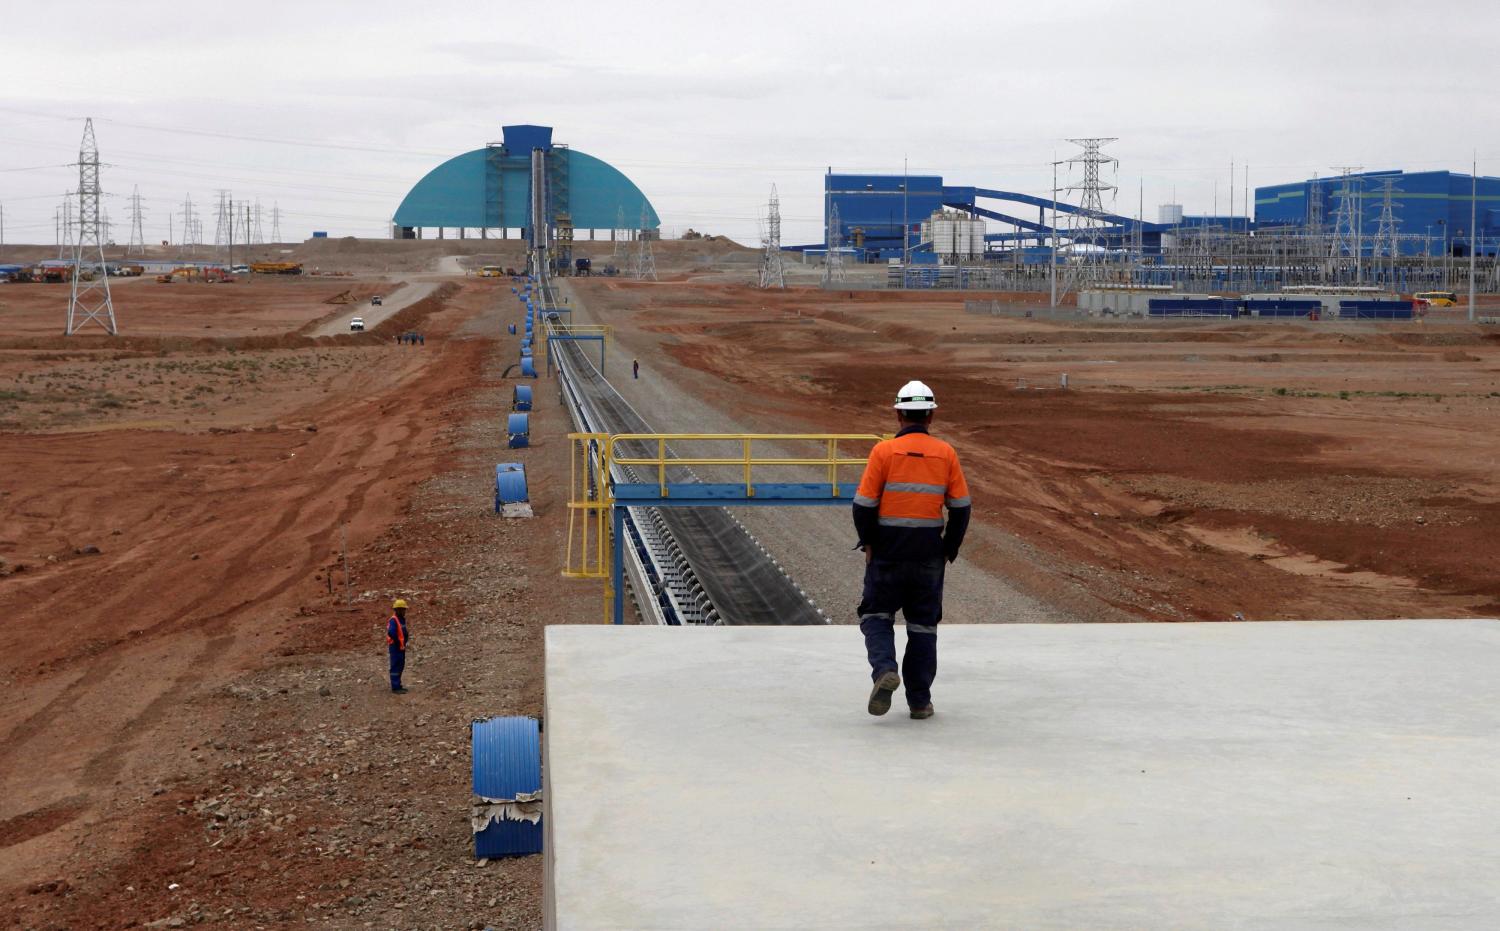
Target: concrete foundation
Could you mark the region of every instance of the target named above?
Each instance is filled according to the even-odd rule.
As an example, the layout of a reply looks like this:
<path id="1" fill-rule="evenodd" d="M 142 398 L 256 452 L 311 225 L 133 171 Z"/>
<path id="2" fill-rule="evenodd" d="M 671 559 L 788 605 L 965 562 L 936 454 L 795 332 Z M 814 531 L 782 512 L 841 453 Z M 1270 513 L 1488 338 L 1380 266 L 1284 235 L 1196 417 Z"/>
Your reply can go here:
<path id="1" fill-rule="evenodd" d="M 1208 624 L 944 626 L 932 720 L 911 721 L 899 694 L 891 715 L 875 719 L 864 711 L 870 680 L 857 628 L 552 627 L 547 631 L 545 749 L 548 926 L 567 929 L 968 928 L 1459 929 L 1496 927 L 1500 915 L 1500 625 L 1496 620 Z"/>

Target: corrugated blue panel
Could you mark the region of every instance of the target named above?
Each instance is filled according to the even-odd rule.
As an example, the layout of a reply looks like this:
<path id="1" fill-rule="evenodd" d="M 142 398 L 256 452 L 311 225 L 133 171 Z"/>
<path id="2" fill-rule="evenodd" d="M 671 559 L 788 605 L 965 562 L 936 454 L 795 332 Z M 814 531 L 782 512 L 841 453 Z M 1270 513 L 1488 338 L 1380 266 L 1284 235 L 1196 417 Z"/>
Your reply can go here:
<path id="1" fill-rule="evenodd" d="M 1238 314 L 1232 301 L 1221 299 L 1191 299 L 1151 298 L 1148 303 L 1148 314 L 1160 316 L 1183 315 L 1214 315 L 1233 316 Z"/>
<path id="2" fill-rule="evenodd" d="M 521 361 L 521 372 L 523 377 L 537 378 L 533 357 L 524 357 Z"/>
<path id="3" fill-rule="evenodd" d="M 472 723 L 471 732 L 474 795 L 487 799 L 506 801 L 540 792 L 542 786 L 541 769 L 540 730 L 537 720 L 525 717 L 498 717 Z M 543 825 L 539 822 L 500 819 L 490 821 L 486 827 L 475 834 L 475 856 L 482 857 L 514 856 L 541 853 L 543 846 Z"/>
<path id="4" fill-rule="evenodd" d="M 510 413 L 508 417 L 507 433 L 508 437 L 508 447 L 513 448 L 523 448 L 529 446 L 529 413 Z"/>
<path id="5" fill-rule="evenodd" d="M 532 388 L 528 385 L 516 385 L 514 389 L 512 409 L 516 411 L 530 411 L 532 407 Z"/>
<path id="6" fill-rule="evenodd" d="M 521 463 L 502 463 L 496 465 L 496 482 L 495 511 L 499 512 L 502 504 L 526 502 L 529 498 L 524 468 Z"/>

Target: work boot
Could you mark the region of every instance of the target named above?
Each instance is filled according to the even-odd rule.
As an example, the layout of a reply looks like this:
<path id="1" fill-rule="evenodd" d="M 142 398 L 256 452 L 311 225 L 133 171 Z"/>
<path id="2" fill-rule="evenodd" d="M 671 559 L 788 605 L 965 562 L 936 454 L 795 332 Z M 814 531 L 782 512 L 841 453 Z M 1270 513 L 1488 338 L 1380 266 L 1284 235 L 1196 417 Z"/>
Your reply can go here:
<path id="1" fill-rule="evenodd" d="M 409 691 L 404 687 L 397 687 L 392 689 L 392 694 L 405 694 Z"/>
<path id="2" fill-rule="evenodd" d="M 934 708 L 931 703 L 921 708 L 914 708 L 910 710 L 910 718 L 920 720 L 929 718 L 934 715 Z"/>
<path id="3" fill-rule="evenodd" d="M 878 716 L 886 714 L 890 708 L 893 694 L 901 685 L 898 673 L 894 670 L 888 670 L 880 675 L 874 682 L 874 687 L 869 698 L 867 709 L 870 714 Z"/>

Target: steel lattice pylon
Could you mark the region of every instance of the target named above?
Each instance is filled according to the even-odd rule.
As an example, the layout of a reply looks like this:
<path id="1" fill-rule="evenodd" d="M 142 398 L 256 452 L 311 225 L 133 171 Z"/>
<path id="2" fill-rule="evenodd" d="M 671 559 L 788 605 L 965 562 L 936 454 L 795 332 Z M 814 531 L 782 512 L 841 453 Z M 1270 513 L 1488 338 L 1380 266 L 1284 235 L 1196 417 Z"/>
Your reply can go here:
<path id="1" fill-rule="evenodd" d="M 841 221 L 837 204 L 831 206 L 829 213 L 829 226 L 826 237 L 826 254 L 823 279 L 823 284 L 825 288 L 845 281 L 845 271 L 843 265 Z"/>
<path id="2" fill-rule="evenodd" d="M 759 270 L 758 283 L 759 288 L 785 288 L 785 273 L 781 255 L 779 198 L 775 185 L 772 185 L 768 210 L 766 232 L 763 242 L 763 254 Z"/>
<path id="3" fill-rule="evenodd" d="M 647 208 L 643 201 L 641 209 L 638 244 L 635 261 L 635 276 L 637 280 L 657 280 L 656 268 L 652 249 L 650 232 L 648 228 L 649 218 Z"/>
<path id="4" fill-rule="evenodd" d="M 108 272 L 102 250 L 100 202 L 102 196 L 99 154 L 90 117 L 86 120 L 79 156 L 79 206 L 77 238 L 73 256 L 72 284 L 65 333 L 70 336 L 92 321 L 98 323 L 112 336 L 118 333 L 110 289 Z M 88 278 L 83 277 L 85 259 L 92 265 Z"/>
<path id="5" fill-rule="evenodd" d="M 143 226 L 144 211 L 142 206 L 138 186 L 136 186 L 131 197 L 131 205 L 130 214 L 131 230 L 126 255 L 145 255 L 145 248 Z"/>
<path id="6" fill-rule="evenodd" d="M 1065 191 L 1079 193 L 1078 212 L 1070 215 L 1070 254 L 1067 266 L 1069 270 L 1068 278 L 1077 286 L 1098 277 L 1107 252 L 1098 229 L 1105 222 L 1104 194 L 1116 192 L 1117 186 L 1102 181 L 1100 171 L 1103 166 L 1118 166 L 1118 158 L 1102 155 L 1102 147 L 1117 140 L 1117 136 L 1067 139 L 1084 150 L 1066 161 L 1067 165 L 1082 165 L 1083 177 L 1079 183 L 1068 186 Z M 1090 249 L 1080 254 L 1080 245 L 1088 245 Z"/>
<path id="7" fill-rule="evenodd" d="M 1362 280 L 1362 246 L 1360 242 L 1363 219 L 1361 206 L 1362 200 L 1362 179 L 1354 175 L 1363 168 L 1356 166 L 1345 166 L 1340 168 L 1342 179 L 1340 187 L 1336 193 L 1337 203 L 1335 214 L 1331 252 L 1336 277 L 1345 257 L 1352 258 L 1354 271 L 1353 282 L 1357 284 Z"/>

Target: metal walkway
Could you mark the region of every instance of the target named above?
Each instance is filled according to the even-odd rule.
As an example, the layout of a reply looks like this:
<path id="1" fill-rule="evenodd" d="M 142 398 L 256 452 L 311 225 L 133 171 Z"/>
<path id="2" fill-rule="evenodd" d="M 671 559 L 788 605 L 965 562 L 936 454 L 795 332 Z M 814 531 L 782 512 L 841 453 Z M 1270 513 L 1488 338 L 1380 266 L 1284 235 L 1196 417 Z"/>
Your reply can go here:
<path id="1" fill-rule="evenodd" d="M 724 508 L 639 508 L 635 525 L 657 528 L 663 548 L 680 553 L 692 575 L 687 601 L 693 603 L 692 582 L 706 595 L 708 606 L 700 622 L 739 625 L 811 625 L 828 623 L 825 615 L 813 605 L 806 594 L 782 571 L 743 526 Z M 582 347 L 566 339 L 553 351 L 564 378 L 578 397 L 584 423 L 590 431 L 613 434 L 654 432 L 648 423 L 631 407 L 587 357 Z M 669 480 L 688 483 L 698 479 L 689 468 L 669 468 Z M 634 443 L 630 453 L 645 456 L 655 452 Z M 543 301 L 551 305 L 550 285 L 543 285 Z"/>

